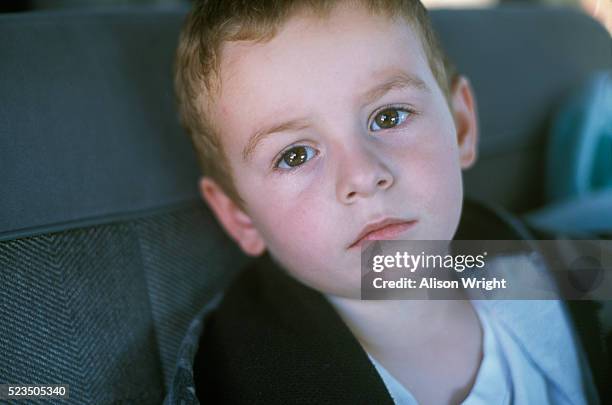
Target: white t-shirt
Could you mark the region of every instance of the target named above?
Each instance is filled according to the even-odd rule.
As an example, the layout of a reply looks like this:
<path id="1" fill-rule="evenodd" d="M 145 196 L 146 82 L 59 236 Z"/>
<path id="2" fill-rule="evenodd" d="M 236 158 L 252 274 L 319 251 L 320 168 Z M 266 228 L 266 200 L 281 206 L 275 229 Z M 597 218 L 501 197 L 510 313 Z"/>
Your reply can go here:
<path id="1" fill-rule="evenodd" d="M 506 328 L 491 315 L 485 305 L 473 304 L 482 326 L 483 334 L 483 357 L 472 389 L 462 404 L 467 405 L 474 405 L 537 404 L 541 405 L 554 404 L 567 404 L 571 403 L 563 393 L 556 389 L 552 379 L 535 364 L 521 345 Z M 369 356 L 371 360 L 381 377 L 395 403 L 399 405 L 417 405 L 418 403 L 412 394 L 400 383 L 380 364 L 373 357 Z M 569 335 L 565 344 L 573 345 Z M 562 347 L 550 348 L 551 351 L 562 350 Z M 586 398 L 580 403 L 587 403 Z"/>

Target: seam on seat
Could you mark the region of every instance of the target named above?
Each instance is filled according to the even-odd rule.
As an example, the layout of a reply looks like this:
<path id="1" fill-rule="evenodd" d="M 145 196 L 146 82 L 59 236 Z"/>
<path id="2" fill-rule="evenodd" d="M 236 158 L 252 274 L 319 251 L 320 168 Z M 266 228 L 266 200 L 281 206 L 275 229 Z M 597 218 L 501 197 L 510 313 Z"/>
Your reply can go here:
<path id="1" fill-rule="evenodd" d="M 4 232 L 0 232 L 0 242 L 11 240 L 48 234 L 92 226 L 104 225 L 119 222 L 131 221 L 184 209 L 196 207 L 204 205 L 200 200 L 194 199 L 194 200 L 145 209 L 141 209 L 130 212 L 112 213 L 75 220 L 8 231 Z"/>

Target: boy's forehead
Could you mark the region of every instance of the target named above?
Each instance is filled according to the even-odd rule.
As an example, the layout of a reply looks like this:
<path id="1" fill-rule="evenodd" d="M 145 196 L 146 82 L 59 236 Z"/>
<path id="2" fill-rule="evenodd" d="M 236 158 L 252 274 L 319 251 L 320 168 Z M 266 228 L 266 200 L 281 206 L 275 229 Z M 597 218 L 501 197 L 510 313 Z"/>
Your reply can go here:
<path id="1" fill-rule="evenodd" d="M 278 115 L 288 115 L 291 111 L 306 110 L 310 107 L 323 105 L 334 99 L 346 101 L 352 99 L 357 103 L 366 103 L 392 88 L 404 86 L 425 91 L 435 85 L 420 39 L 413 28 L 402 19 L 391 19 L 382 15 L 372 14 L 364 9 L 337 8 L 326 18 L 309 15 L 300 15 L 293 17 L 268 42 L 227 42 L 223 47 L 220 69 L 221 75 L 221 89 L 218 105 L 223 123 L 246 124 L 232 119 L 223 119 L 225 114 L 228 118 L 238 110 L 247 110 L 250 117 L 249 128 L 235 128 L 242 132 L 257 131 L 275 122 Z"/>
<path id="2" fill-rule="evenodd" d="M 393 53 L 400 55 L 409 55 L 410 59 L 426 59 L 421 38 L 404 18 L 390 18 L 384 14 L 374 13 L 364 7 L 349 7 L 349 2 L 340 2 L 327 16 L 320 16 L 312 13 L 302 12 L 293 16 L 278 28 L 274 36 L 264 41 L 234 41 L 224 42 L 221 49 L 220 68 L 224 80 L 222 84 L 226 87 L 237 81 L 243 81 L 258 77 L 261 71 L 276 71 L 286 73 L 294 68 L 303 68 L 303 61 L 308 61 L 307 65 L 316 70 L 328 62 L 351 60 L 357 62 L 368 62 L 372 65 L 381 64 L 383 57 L 389 59 L 390 55 L 381 53 L 386 48 L 393 48 Z M 314 61 L 311 56 L 317 57 Z"/>
<path id="3" fill-rule="evenodd" d="M 424 56 L 423 46 L 411 23 L 400 17 L 391 18 L 381 13 L 375 13 L 363 7 L 349 7 L 344 3 L 339 3 L 328 16 L 320 16 L 312 13 L 302 12 L 290 17 L 284 24 L 280 25 L 273 36 L 265 40 L 227 41 L 222 44 L 221 61 L 222 71 L 226 71 L 229 77 L 239 75 L 244 77 L 244 72 L 236 67 L 244 60 L 257 58 L 270 61 L 276 54 L 286 52 L 288 48 L 302 54 L 316 52 L 321 56 L 326 55 L 332 58 L 344 46 L 335 46 L 342 43 L 359 42 L 367 44 L 385 42 L 404 45 L 396 50 L 404 50 L 419 56 Z M 322 60 L 311 60 L 310 63 L 315 67 Z M 376 55 L 369 55 L 372 60 L 376 60 Z M 285 60 L 286 64 L 290 64 L 291 60 Z M 257 69 L 257 64 L 249 67 Z"/>

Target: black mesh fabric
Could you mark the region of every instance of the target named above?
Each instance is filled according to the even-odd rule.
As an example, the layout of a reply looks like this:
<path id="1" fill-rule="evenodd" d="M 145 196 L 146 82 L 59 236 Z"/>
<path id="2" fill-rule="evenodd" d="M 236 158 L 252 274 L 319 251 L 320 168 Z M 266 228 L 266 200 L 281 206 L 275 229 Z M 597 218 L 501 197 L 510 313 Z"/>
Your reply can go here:
<path id="1" fill-rule="evenodd" d="M 0 295 L 0 348 L 0 375 L 3 383 L 55 384 L 70 384 L 70 404 L 107 403 L 119 399 L 138 402 L 151 402 L 163 395 L 159 357 L 138 242 L 133 226 L 125 224 L 112 224 L 5 242 L 0 245 L 0 283 L 2 287 Z"/>
<path id="2" fill-rule="evenodd" d="M 246 263 L 247 259 L 219 228 L 208 211 L 196 207 L 161 216 L 154 217 L 137 222 L 136 227 L 139 237 L 143 262 L 148 284 L 153 319 L 158 335 L 161 359 L 166 387 L 170 384 L 175 369 L 176 357 L 179 345 L 189 323 L 197 311 L 201 308 L 230 281 L 238 269 Z"/>
<path id="3" fill-rule="evenodd" d="M 146 218 L 8 241 L 0 243 L 0 383 L 70 384 L 68 403 L 80 404 L 129 403 L 161 403 L 165 392 L 164 379 L 168 383 L 174 369 L 177 348 L 191 318 L 212 296 L 213 291 L 219 291 L 246 259 L 217 229 L 208 211 L 200 203 L 174 211 Z"/>

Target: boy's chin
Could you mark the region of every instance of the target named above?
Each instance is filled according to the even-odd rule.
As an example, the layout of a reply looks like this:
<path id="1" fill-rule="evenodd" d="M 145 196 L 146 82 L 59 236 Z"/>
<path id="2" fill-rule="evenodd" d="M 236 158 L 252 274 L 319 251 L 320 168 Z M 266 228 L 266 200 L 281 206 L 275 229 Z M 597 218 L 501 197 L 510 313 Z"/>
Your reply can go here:
<path id="1" fill-rule="evenodd" d="M 326 296 L 333 296 L 345 298 L 357 299 L 361 299 L 361 284 L 360 269 L 356 267 L 353 275 L 344 274 L 336 278 L 323 280 L 319 279 L 311 279 L 302 277 L 289 273 L 292 277 L 308 287 L 317 291 Z"/>

